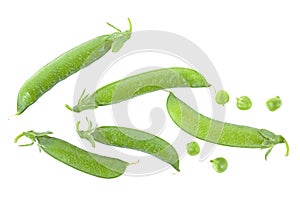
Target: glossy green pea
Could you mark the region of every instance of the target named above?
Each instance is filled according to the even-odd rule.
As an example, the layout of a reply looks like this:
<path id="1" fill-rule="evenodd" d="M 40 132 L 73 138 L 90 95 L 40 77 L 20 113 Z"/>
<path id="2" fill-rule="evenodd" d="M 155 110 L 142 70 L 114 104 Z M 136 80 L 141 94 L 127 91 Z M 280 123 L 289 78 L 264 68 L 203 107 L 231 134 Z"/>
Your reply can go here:
<path id="1" fill-rule="evenodd" d="M 67 108 L 75 112 L 80 112 L 84 110 L 97 108 L 99 106 L 107 105 L 124 101 L 137 96 L 163 89 L 181 87 L 209 87 L 210 85 L 202 75 L 196 71 L 191 69 L 185 68 L 173 67 L 175 68 L 165 68 L 142 73 L 140 74 L 134 75 L 112 83 L 100 88 L 95 92 L 91 95 L 87 95 L 83 92 L 79 100 L 77 105 L 72 108 L 66 105 Z"/>
<path id="2" fill-rule="evenodd" d="M 200 147 L 197 142 L 191 142 L 186 145 L 187 153 L 192 156 L 198 155 L 200 152 Z"/>
<path id="3" fill-rule="evenodd" d="M 48 136 L 51 132 L 38 133 L 33 131 L 29 131 L 23 133 L 17 137 L 16 136 L 15 142 L 17 142 L 19 138 L 25 136 L 32 140 L 32 143 L 19 146 L 29 146 L 34 144 L 34 142 L 38 142 L 39 149 L 44 151 L 51 156 L 59 161 L 76 169 L 85 173 L 95 176 L 103 178 L 115 178 L 123 174 L 130 163 L 114 158 L 107 157 L 96 154 L 90 153 L 75 146 L 65 141 L 52 137 Z"/>
<path id="4" fill-rule="evenodd" d="M 218 91 L 215 97 L 215 100 L 217 104 L 223 105 L 227 103 L 228 103 L 228 102 L 230 98 L 228 93 L 224 90 L 219 90 L 221 91 Z"/>
<path id="5" fill-rule="evenodd" d="M 174 123 L 183 130 L 189 134 L 197 138 L 216 144 L 234 147 L 249 148 L 270 148 L 267 152 L 265 158 L 267 156 L 275 145 L 282 143 L 286 143 L 286 157 L 289 153 L 289 147 L 287 142 L 284 137 L 280 135 L 276 135 L 268 130 L 263 129 L 259 129 L 251 127 L 226 123 L 209 118 L 197 112 L 189 106 L 179 99 L 172 93 L 170 93 L 167 102 L 167 109 L 170 116 Z"/>
<path id="6" fill-rule="evenodd" d="M 173 146 L 164 140 L 156 136 L 146 132 L 138 130 L 123 127 L 113 126 L 106 126 L 98 127 L 93 129 L 90 121 L 89 124 L 89 129 L 85 131 L 79 130 L 79 122 L 77 122 L 76 129 L 80 137 L 89 140 L 93 147 L 95 145 L 95 141 L 104 144 L 119 147 L 132 149 L 140 151 L 152 155 L 165 162 L 173 166 L 173 168 L 179 171 L 179 158 L 177 153 Z"/>
<path id="7" fill-rule="evenodd" d="M 222 157 L 217 158 L 210 161 L 211 162 L 213 167 L 215 171 L 219 173 L 223 173 L 228 167 L 228 163 L 226 159 Z"/>
<path id="8" fill-rule="evenodd" d="M 130 29 L 122 33 L 120 30 L 108 23 L 111 26 L 118 31 L 112 34 L 100 36 L 90 40 L 72 49 L 61 55 L 43 67 L 30 78 L 26 81 L 20 89 L 18 94 L 17 105 L 17 116 L 23 113 L 28 107 L 34 103 L 45 93 L 55 86 L 59 82 L 63 80 L 82 69 L 86 67 L 97 60 L 107 53 L 111 48 L 113 52 L 117 52 L 130 37 L 131 35 L 132 28 L 130 20 L 128 19 L 130 25 Z"/>
<path id="9" fill-rule="evenodd" d="M 246 96 L 242 96 L 238 98 L 237 97 L 237 101 L 236 104 L 238 109 L 243 110 L 249 110 L 252 106 L 252 102 L 250 98 Z"/>
<path id="10" fill-rule="evenodd" d="M 275 96 L 277 97 L 272 98 L 268 100 L 267 99 L 266 105 L 269 110 L 273 112 L 274 111 L 280 108 L 282 104 L 282 102 L 279 96 Z"/>

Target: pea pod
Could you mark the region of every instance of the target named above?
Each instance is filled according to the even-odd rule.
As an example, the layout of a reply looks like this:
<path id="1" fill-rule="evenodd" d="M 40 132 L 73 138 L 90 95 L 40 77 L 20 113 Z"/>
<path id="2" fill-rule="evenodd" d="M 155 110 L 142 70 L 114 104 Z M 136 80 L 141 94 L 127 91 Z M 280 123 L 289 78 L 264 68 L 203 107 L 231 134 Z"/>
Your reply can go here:
<path id="1" fill-rule="evenodd" d="M 94 147 L 95 145 L 95 141 L 104 144 L 119 147 L 132 149 L 140 151 L 152 155 L 165 162 L 171 165 L 179 172 L 179 158 L 177 153 L 173 146 L 164 140 L 156 136 L 146 132 L 129 128 L 114 126 L 105 126 L 99 127 L 92 129 L 92 124 L 89 120 L 89 129 L 85 131 L 79 130 L 80 123 L 78 121 L 76 127 L 78 133 L 80 137 L 89 140 Z"/>
<path id="2" fill-rule="evenodd" d="M 284 137 L 280 135 L 276 135 L 268 130 L 263 129 L 259 129 L 251 127 L 226 123 L 221 122 L 207 117 L 197 112 L 189 106 L 175 96 L 174 94 L 170 93 L 167 102 L 167 109 L 170 116 L 176 125 L 189 134 L 193 136 L 202 140 L 221 145 L 244 148 L 270 148 L 266 153 L 265 158 L 266 160 L 268 155 L 274 146 L 281 143 L 286 143 L 286 157 L 289 153 L 289 147 L 287 142 Z"/>
<path id="3" fill-rule="evenodd" d="M 185 87 L 209 87 L 210 85 L 202 75 L 196 71 L 188 68 L 172 67 L 174 68 L 165 68 L 142 73 L 125 78 L 109 84 L 105 86 L 100 88 L 92 94 L 90 95 L 83 93 L 78 101 L 77 105 L 72 108 L 70 106 L 66 105 L 67 108 L 75 112 L 80 112 L 84 110 L 90 109 L 94 109 L 100 106 L 112 104 L 124 101 L 140 95 L 168 88 Z"/>
<path id="4" fill-rule="evenodd" d="M 17 105 L 17 115 L 22 114 L 28 107 L 34 103 L 45 93 L 55 86 L 59 82 L 63 80 L 82 69 L 86 67 L 97 60 L 107 53 L 111 48 L 113 52 L 117 52 L 130 37 L 131 35 L 132 28 L 130 20 L 128 19 L 130 25 L 130 29 L 124 32 L 122 32 L 117 28 L 108 23 L 108 24 L 118 31 L 114 33 L 109 35 L 103 35 L 90 40 L 72 49 L 61 55 L 43 67 L 30 78 L 26 81 L 20 89 L 18 94 Z"/>
<path id="5" fill-rule="evenodd" d="M 107 157 L 96 154 L 90 153 L 75 146 L 65 141 L 52 137 L 48 136 L 48 134 L 52 134 L 52 132 L 47 132 L 39 133 L 32 131 L 27 131 L 29 132 L 24 132 L 17 137 L 16 136 L 15 142 L 17 142 L 19 138 L 25 136 L 33 141 L 32 143 L 19 146 L 29 146 L 34 144 L 34 142 L 38 142 L 39 149 L 44 151 L 51 156 L 59 161 L 64 163 L 76 169 L 91 175 L 103 178 L 115 178 L 123 174 L 130 163 L 114 158 Z"/>

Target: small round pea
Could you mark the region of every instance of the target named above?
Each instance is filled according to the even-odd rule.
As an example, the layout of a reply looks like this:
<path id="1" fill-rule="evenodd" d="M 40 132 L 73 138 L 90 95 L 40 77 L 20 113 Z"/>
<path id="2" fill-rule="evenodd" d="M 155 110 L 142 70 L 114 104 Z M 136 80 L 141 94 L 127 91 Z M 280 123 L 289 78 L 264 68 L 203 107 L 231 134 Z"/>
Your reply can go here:
<path id="1" fill-rule="evenodd" d="M 229 100 L 230 98 L 228 93 L 224 90 L 219 90 L 221 91 L 218 91 L 215 97 L 216 103 L 221 104 L 219 105 L 223 105 L 226 104 Z"/>
<path id="2" fill-rule="evenodd" d="M 237 97 L 237 102 L 236 104 L 238 109 L 243 110 L 249 110 L 252 106 L 252 102 L 250 98 L 246 96 L 242 96 L 238 98 Z"/>
<path id="3" fill-rule="evenodd" d="M 226 159 L 222 157 L 220 157 L 215 159 L 214 159 L 209 162 L 211 162 L 213 167 L 215 171 L 219 173 L 223 173 L 227 168 L 228 167 L 228 163 Z"/>
<path id="4" fill-rule="evenodd" d="M 273 112 L 274 111 L 281 107 L 282 103 L 282 102 L 279 96 L 275 96 L 277 97 L 269 98 L 271 99 L 267 100 L 266 105 L 269 110 Z"/>
<path id="5" fill-rule="evenodd" d="M 200 148 L 197 142 L 191 142 L 186 145 L 187 153 L 192 156 L 198 155 L 200 152 Z"/>

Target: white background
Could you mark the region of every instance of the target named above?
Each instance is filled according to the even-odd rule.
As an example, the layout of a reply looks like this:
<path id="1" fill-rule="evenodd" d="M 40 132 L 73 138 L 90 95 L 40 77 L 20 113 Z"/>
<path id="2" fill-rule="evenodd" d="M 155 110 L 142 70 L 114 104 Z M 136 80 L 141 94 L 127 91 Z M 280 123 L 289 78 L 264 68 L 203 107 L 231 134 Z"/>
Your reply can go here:
<path id="1" fill-rule="evenodd" d="M 1 172 L 0 177 L 0 202 L 60 202 L 64 201 L 99 202 L 109 201 L 144 202 L 165 201 L 172 202 L 224 202 L 253 202 L 274 201 L 299 202 L 297 185 L 299 181 L 300 160 L 299 115 L 298 70 L 300 66 L 299 56 L 300 50 L 299 5 L 298 1 L 232 1 L 155 1 L 55 1 L 21 1 L 14 0 L 0 2 L 0 17 L 1 35 L 0 39 L 1 71 L 0 90 L 1 94 L 0 123 L 1 132 L 0 141 Z M 284 157 L 285 149 L 283 145 L 275 147 L 267 162 L 263 159 L 264 151 L 223 147 L 217 147 L 210 158 L 222 156 L 228 159 L 229 167 L 225 173 L 217 174 L 211 167 L 209 161 L 199 162 L 197 158 L 185 156 L 181 163 L 181 172 L 177 173 L 171 168 L 161 173 L 150 176 L 140 177 L 123 176 L 112 180 L 100 179 L 75 170 L 38 151 L 37 146 L 22 148 L 13 143 L 13 138 L 21 132 L 33 129 L 37 131 L 53 130 L 56 136 L 79 146 L 81 144 L 74 130 L 73 115 L 65 109 L 64 103 L 72 104 L 74 85 L 78 75 L 74 75 L 56 86 L 21 116 L 7 119 L 16 112 L 16 101 L 18 90 L 24 82 L 42 66 L 60 54 L 81 43 L 98 35 L 111 33 L 111 29 L 105 25 L 106 20 L 126 30 L 126 17 L 132 18 L 134 30 L 161 30 L 176 33 L 189 39 L 198 45 L 210 58 L 221 76 L 224 87 L 231 94 L 231 100 L 227 107 L 226 121 L 269 129 L 284 136 L 290 142 L 291 152 L 289 157 Z M 158 106 L 164 109 L 167 95 L 164 91 L 134 99 L 130 105 L 130 118 L 136 123 L 136 127 L 142 129 L 149 125 L 149 113 L 153 107 Z M 249 95 L 253 101 L 253 108 L 247 112 L 236 110 L 234 99 L 242 95 Z M 272 114 L 265 108 L 265 100 L 276 95 L 280 96 L 284 102 L 282 108 Z M 169 121 L 168 134 L 162 132 L 161 136 L 170 141 L 172 137 L 169 133 L 178 133 L 178 128 Z M 199 97 L 210 108 L 209 97 L 204 93 L 205 97 Z M 110 82 L 123 77 L 115 71 Z M 163 65 L 175 66 L 175 64 L 161 60 Z M 131 67 L 142 62 L 136 57 Z M 108 118 L 105 124 L 114 125 Z M 108 110 L 104 117 L 110 117 Z M 207 109 L 201 105 L 202 110 Z M 143 64 L 149 66 L 154 64 Z"/>

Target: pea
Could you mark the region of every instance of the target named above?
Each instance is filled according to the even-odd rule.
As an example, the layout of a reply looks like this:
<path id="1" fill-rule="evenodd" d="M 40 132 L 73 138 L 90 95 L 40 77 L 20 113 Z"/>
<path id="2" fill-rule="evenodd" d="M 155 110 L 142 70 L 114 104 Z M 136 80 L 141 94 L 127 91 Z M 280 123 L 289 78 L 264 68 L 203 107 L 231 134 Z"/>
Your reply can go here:
<path id="1" fill-rule="evenodd" d="M 252 102 L 250 98 L 246 96 L 242 96 L 238 98 L 237 97 L 237 102 L 236 104 L 238 109 L 243 110 L 249 110 L 252 106 Z"/>
<path id="2" fill-rule="evenodd" d="M 16 137 L 15 142 L 20 138 L 24 136 L 30 139 L 32 143 L 19 146 L 29 146 L 34 144 L 34 142 L 38 142 L 38 147 L 49 155 L 61 162 L 78 170 L 83 172 L 97 177 L 106 178 L 115 178 L 123 174 L 130 163 L 114 158 L 103 156 L 96 154 L 90 153 L 67 142 L 60 139 L 48 136 L 48 134 L 52 134 L 52 132 L 46 132 L 40 133 L 32 131 L 23 132 L 23 133 Z"/>
<path id="3" fill-rule="evenodd" d="M 192 69 L 176 67 L 171 68 L 164 68 L 142 73 L 116 81 L 98 89 L 93 94 L 89 95 L 83 92 L 76 105 L 72 109 L 70 106 L 66 105 L 67 108 L 75 112 L 80 112 L 84 110 L 97 108 L 99 106 L 108 105 L 121 102 L 135 97 L 141 95 L 152 92 L 169 88 L 184 87 L 209 87 L 210 85 L 202 75 L 196 71 Z"/>
<path id="4" fill-rule="evenodd" d="M 252 148 L 269 149 L 266 154 L 267 156 L 271 149 L 276 145 L 281 143 L 285 143 L 286 147 L 286 157 L 289 153 L 289 147 L 287 142 L 283 136 L 275 134 L 267 130 L 263 129 L 259 129 L 251 127 L 223 122 L 209 118 L 197 112 L 185 103 L 179 99 L 172 93 L 170 93 L 167 102 L 167 108 L 169 115 L 175 124 L 183 130 L 189 134 L 199 139 L 216 144 L 234 147 L 247 148 Z"/>
<path id="5" fill-rule="evenodd" d="M 215 100 L 217 104 L 223 105 L 227 103 L 228 103 L 228 102 L 230 98 L 228 93 L 224 90 L 219 90 L 221 91 L 218 91 L 215 97 Z"/>
<path id="6" fill-rule="evenodd" d="M 277 97 L 269 98 L 271 99 L 267 100 L 266 105 L 268 109 L 272 112 L 278 109 L 282 106 L 282 102 L 279 96 L 275 96 Z"/>
<path id="7" fill-rule="evenodd" d="M 18 94 L 17 103 L 17 115 L 21 114 L 30 106 L 34 103 L 44 94 L 52 88 L 58 83 L 63 80 L 91 64 L 106 54 L 111 48 L 113 52 L 117 52 L 130 37 L 132 30 L 132 26 L 129 18 L 130 29 L 124 32 L 122 32 L 114 26 L 108 23 L 108 24 L 118 31 L 109 35 L 103 35 L 90 40 L 66 52 L 44 66 L 24 83 L 20 89 Z"/>
<path id="8" fill-rule="evenodd" d="M 228 167 L 228 163 L 226 159 L 222 157 L 218 157 L 220 158 L 216 158 L 212 160 L 210 160 L 210 161 L 212 165 L 212 166 L 216 172 L 221 173 L 223 173 Z"/>
<path id="9" fill-rule="evenodd" d="M 146 132 L 129 128 L 122 127 L 116 126 L 107 126 L 97 127 L 93 129 L 90 120 L 89 123 L 89 129 L 85 131 L 79 130 L 79 122 L 77 122 L 76 129 L 80 137 L 89 140 L 94 147 L 95 141 L 104 144 L 119 147 L 132 149 L 147 153 L 154 156 L 163 161 L 171 165 L 175 169 L 179 172 L 179 157 L 176 151 L 171 144 L 160 138 L 156 136 Z"/>
<path id="10" fill-rule="evenodd" d="M 191 142 L 186 145 L 187 153 L 192 156 L 198 155 L 200 152 L 200 148 L 197 142 Z"/>

